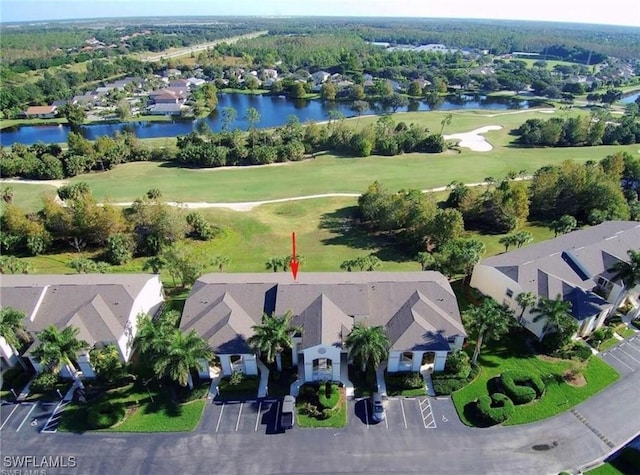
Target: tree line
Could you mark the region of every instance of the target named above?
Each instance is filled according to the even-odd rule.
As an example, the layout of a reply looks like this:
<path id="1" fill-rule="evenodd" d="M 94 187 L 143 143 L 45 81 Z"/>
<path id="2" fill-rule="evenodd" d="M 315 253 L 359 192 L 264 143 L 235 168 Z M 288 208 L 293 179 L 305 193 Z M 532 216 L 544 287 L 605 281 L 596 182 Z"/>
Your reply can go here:
<path id="1" fill-rule="evenodd" d="M 529 119 L 519 127 L 511 132 L 517 137 L 516 143 L 526 146 L 540 147 L 544 146 L 553 147 L 569 147 L 607 145 L 626 145 L 640 142 L 640 124 L 637 120 L 638 114 L 637 107 L 630 107 L 622 118 L 616 119 L 605 112 L 566 118 L 554 117 L 546 120 L 540 119 Z"/>

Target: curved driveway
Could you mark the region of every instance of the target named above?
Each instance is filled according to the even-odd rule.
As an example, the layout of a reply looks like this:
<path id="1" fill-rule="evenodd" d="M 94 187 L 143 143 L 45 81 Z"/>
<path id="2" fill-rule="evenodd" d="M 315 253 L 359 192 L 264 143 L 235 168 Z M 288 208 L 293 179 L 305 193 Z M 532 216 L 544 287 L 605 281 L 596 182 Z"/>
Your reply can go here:
<path id="1" fill-rule="evenodd" d="M 39 434 L 29 430 L 2 432 L 2 451 L 4 456 L 19 455 L 75 455 L 79 465 L 69 473 L 110 475 L 115 473 L 140 474 L 214 473 L 231 474 L 405 473 L 464 474 L 488 473 L 495 474 L 556 474 L 562 470 L 582 468 L 605 456 L 637 435 L 640 430 L 640 399 L 637 395 L 640 375 L 635 369 L 606 390 L 568 412 L 542 422 L 521 426 L 476 429 L 465 427 L 457 420 L 447 424 L 439 423 L 437 429 L 391 430 L 364 430 L 361 423 L 350 410 L 350 424 L 344 429 L 296 429 L 280 434 L 266 434 L 262 431 L 246 433 L 216 433 L 215 418 L 210 416 L 215 406 L 208 405 L 199 428 L 194 433 L 170 434 L 71 434 L 67 433 Z M 449 409 L 450 401 L 436 401 Z M 434 408 L 436 420 L 441 417 Z M 51 469 L 50 473 L 64 473 Z"/>

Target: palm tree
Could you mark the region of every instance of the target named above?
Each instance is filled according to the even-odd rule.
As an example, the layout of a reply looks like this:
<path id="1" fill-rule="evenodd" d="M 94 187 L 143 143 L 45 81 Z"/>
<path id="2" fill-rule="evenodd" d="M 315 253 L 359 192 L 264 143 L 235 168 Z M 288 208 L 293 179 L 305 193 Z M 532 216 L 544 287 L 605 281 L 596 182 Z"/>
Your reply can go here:
<path id="1" fill-rule="evenodd" d="M 521 292 L 516 297 L 516 301 L 522 309 L 519 317 L 519 321 L 522 321 L 523 316 L 527 308 L 533 308 L 537 303 L 537 296 L 532 292 Z"/>
<path id="2" fill-rule="evenodd" d="M 535 323 L 545 318 L 546 322 L 540 340 L 542 341 L 552 328 L 559 335 L 561 342 L 566 343 L 577 330 L 578 326 L 575 320 L 570 313 L 572 306 L 571 302 L 567 301 L 563 301 L 562 296 L 558 294 L 556 299 L 552 300 L 548 298 L 541 297 L 536 307 L 531 310 L 531 313 L 536 315 L 533 320 Z"/>
<path id="3" fill-rule="evenodd" d="M 629 262 L 618 262 L 611 268 L 607 271 L 614 274 L 612 278 L 613 281 L 619 281 L 623 284 L 623 288 L 613 309 L 617 309 L 624 300 L 631 289 L 640 283 L 640 250 L 628 250 Z"/>
<path id="4" fill-rule="evenodd" d="M 441 128 L 440 135 L 443 135 L 443 133 L 445 126 L 447 126 L 451 124 L 453 118 L 453 114 L 451 113 L 449 113 L 442 119 L 441 124 Z"/>
<path id="5" fill-rule="evenodd" d="M 473 306 L 465 312 L 465 327 L 470 330 L 478 334 L 476 345 L 472 358 L 472 363 L 476 364 L 484 340 L 493 339 L 498 339 L 508 332 L 512 324 L 513 320 L 511 312 L 506 308 L 500 305 L 494 300 L 490 298 L 485 298 L 479 306 Z"/>
<path id="6" fill-rule="evenodd" d="M 390 343 L 383 326 L 368 327 L 361 323 L 356 323 L 345 340 L 345 347 L 347 348 L 349 356 L 354 362 L 359 363 L 363 374 L 370 367 L 376 370 L 380 363 L 388 358 Z"/>
<path id="7" fill-rule="evenodd" d="M 505 246 L 505 252 L 508 252 L 509 247 L 513 245 L 516 245 L 517 243 L 513 234 L 508 234 L 510 235 L 506 235 L 499 239 L 499 243 Z"/>
<path id="8" fill-rule="evenodd" d="M 301 333 L 303 329 L 300 327 L 292 325 L 292 315 L 290 311 L 280 316 L 272 314 L 263 314 L 262 319 L 262 324 L 253 326 L 254 333 L 247 341 L 252 348 L 261 355 L 265 357 L 267 363 L 273 363 L 275 359 L 278 371 L 282 372 L 282 364 L 281 355 L 284 350 L 292 348 L 293 344 L 292 338 L 297 333 Z"/>
<path id="9" fill-rule="evenodd" d="M 344 260 L 340 265 L 340 269 L 350 272 L 352 271 L 353 267 L 355 267 L 355 260 Z"/>
<path id="10" fill-rule="evenodd" d="M 10 307 L 5 307 L 0 310 L 0 335 L 15 351 L 21 347 L 21 343 L 26 340 L 23 321 L 25 316 L 24 313 Z"/>
<path id="11" fill-rule="evenodd" d="M 230 260 L 228 256 L 216 255 L 213 260 L 213 265 L 217 267 L 219 271 L 219 272 L 223 272 L 225 266 L 229 265 Z"/>
<path id="12" fill-rule="evenodd" d="M 278 272 L 279 269 L 282 268 L 285 270 L 284 265 L 285 264 L 282 257 L 271 257 L 265 264 L 265 266 L 267 270 L 271 270 L 274 272 Z"/>
<path id="13" fill-rule="evenodd" d="M 364 258 L 364 268 L 368 271 L 373 271 L 378 268 L 382 266 L 382 264 L 381 260 L 377 257 L 373 255 L 369 255 Z"/>
<path id="14" fill-rule="evenodd" d="M 76 380 L 75 371 L 71 371 L 78 352 L 88 349 L 90 345 L 86 342 L 77 338 L 79 332 L 79 328 L 68 326 L 61 331 L 52 324 L 37 334 L 41 344 L 34 350 L 33 354 L 43 366 L 57 374 L 64 364 Z"/>
<path id="15" fill-rule="evenodd" d="M 204 340 L 193 330 L 186 334 L 175 328 L 173 332 L 168 335 L 166 340 L 168 344 L 159 352 L 153 364 L 154 371 L 159 375 L 166 376 L 183 387 L 188 385 L 189 389 L 193 389 L 193 380 L 191 375 L 191 371 L 198 368 L 201 364 L 203 360 L 209 362 L 213 359 L 213 354 L 206 341 Z"/>

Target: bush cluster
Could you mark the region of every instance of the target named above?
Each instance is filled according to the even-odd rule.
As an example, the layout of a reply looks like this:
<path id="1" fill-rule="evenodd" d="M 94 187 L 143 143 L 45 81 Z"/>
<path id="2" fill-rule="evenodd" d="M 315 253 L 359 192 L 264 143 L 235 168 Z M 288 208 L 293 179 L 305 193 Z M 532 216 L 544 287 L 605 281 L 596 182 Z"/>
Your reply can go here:
<path id="1" fill-rule="evenodd" d="M 514 410 L 514 405 L 510 398 L 504 394 L 500 393 L 495 393 L 490 396 L 484 395 L 478 398 L 476 405 L 478 414 L 481 419 L 488 424 L 492 425 L 501 423 L 507 420 L 512 414 Z"/>
<path id="2" fill-rule="evenodd" d="M 506 396 L 510 398 L 516 405 L 530 402 L 537 398 L 542 396 L 545 388 L 544 383 L 538 375 L 529 374 L 523 371 L 511 370 L 502 373 L 500 377 L 500 385 Z"/>
<path id="3" fill-rule="evenodd" d="M 52 372 L 44 372 L 40 373 L 33 379 L 31 383 L 30 388 L 33 392 L 39 393 L 43 393 L 52 390 L 55 386 L 58 381 L 58 376 Z"/>
<path id="4" fill-rule="evenodd" d="M 319 403 L 323 408 L 328 409 L 332 409 L 336 407 L 339 402 L 340 398 L 340 393 L 337 384 L 333 383 L 326 383 L 326 385 L 319 388 L 318 395 L 318 399 Z"/>
<path id="5" fill-rule="evenodd" d="M 387 386 L 398 387 L 405 389 L 418 389 L 424 387 L 424 382 L 423 378 L 421 374 L 417 372 L 407 372 L 405 373 L 387 373 L 386 379 L 387 381 Z"/>
<path id="6" fill-rule="evenodd" d="M 258 377 L 254 375 L 245 375 L 240 372 L 235 372 L 232 376 L 222 378 L 219 385 L 219 390 L 223 392 L 226 391 L 232 391 L 236 392 L 251 391 L 256 389 L 258 384 Z"/>
<path id="7" fill-rule="evenodd" d="M 124 404 L 117 404 L 109 402 L 98 404 L 89 409 L 87 415 L 87 423 L 94 429 L 102 429 L 110 427 L 121 421 L 124 418 L 126 410 Z"/>

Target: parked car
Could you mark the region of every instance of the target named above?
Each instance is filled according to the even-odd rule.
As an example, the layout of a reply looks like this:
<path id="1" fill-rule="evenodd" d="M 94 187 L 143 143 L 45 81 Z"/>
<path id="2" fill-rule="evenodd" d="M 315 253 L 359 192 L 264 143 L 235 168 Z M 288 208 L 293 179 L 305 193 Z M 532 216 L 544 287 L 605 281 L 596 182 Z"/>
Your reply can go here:
<path id="1" fill-rule="evenodd" d="M 282 405 L 282 410 L 280 418 L 280 424 L 283 429 L 289 429 L 294 426 L 295 416 L 295 399 L 292 395 L 288 395 L 284 397 Z"/>
<path id="2" fill-rule="evenodd" d="M 377 422 L 381 422 L 385 420 L 386 414 L 384 405 L 382 397 L 380 393 L 377 392 L 371 395 L 371 403 L 372 417 L 373 421 Z"/>

